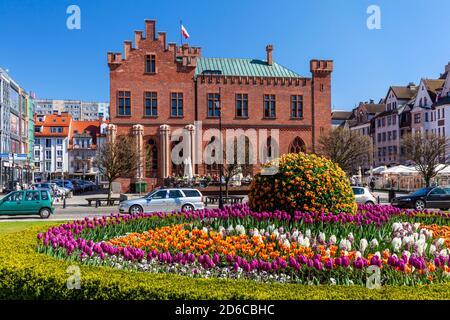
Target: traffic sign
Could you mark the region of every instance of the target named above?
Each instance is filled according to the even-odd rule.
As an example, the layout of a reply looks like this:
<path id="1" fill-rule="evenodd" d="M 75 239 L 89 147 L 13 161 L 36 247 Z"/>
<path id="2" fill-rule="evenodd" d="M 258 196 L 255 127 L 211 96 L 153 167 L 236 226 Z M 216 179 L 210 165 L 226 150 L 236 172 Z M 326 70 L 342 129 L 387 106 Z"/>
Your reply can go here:
<path id="1" fill-rule="evenodd" d="M 27 160 L 27 156 L 29 155 L 26 154 L 14 154 L 14 160 L 24 161 Z"/>

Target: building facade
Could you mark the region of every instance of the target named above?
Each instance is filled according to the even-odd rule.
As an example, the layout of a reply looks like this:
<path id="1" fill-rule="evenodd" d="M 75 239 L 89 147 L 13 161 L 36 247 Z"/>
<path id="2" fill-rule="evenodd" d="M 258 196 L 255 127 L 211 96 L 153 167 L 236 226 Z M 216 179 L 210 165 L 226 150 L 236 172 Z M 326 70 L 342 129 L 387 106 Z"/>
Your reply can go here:
<path id="1" fill-rule="evenodd" d="M 6 71 L 0 68 L 0 168 L 0 189 L 3 189 L 13 182 L 25 183 L 30 182 L 33 170 L 30 164 L 29 149 L 32 144 L 32 137 L 30 138 L 29 128 L 34 121 L 29 119 L 33 117 L 32 99 L 29 95 L 17 82 L 12 79 Z"/>
<path id="2" fill-rule="evenodd" d="M 97 151 L 99 137 L 101 133 L 102 121 L 78 121 L 73 123 L 72 128 L 72 132 L 69 143 L 68 155 L 69 167 L 69 177 L 79 178 L 96 182 L 99 182 L 98 177 L 98 171 L 95 162 Z"/>
<path id="3" fill-rule="evenodd" d="M 61 114 L 66 112 L 72 116 L 73 121 L 96 121 L 101 118 L 108 119 L 109 117 L 109 103 L 93 102 L 85 102 L 78 100 L 65 100 L 43 99 L 37 99 L 35 102 L 36 110 L 36 114 L 41 115 Z"/>
<path id="4" fill-rule="evenodd" d="M 34 160 L 35 173 L 34 177 L 36 181 L 46 181 L 57 178 L 67 177 L 69 170 L 69 157 L 68 152 L 72 129 L 72 117 L 67 113 L 64 112 L 59 115 L 36 115 L 35 124 Z"/>
<path id="5" fill-rule="evenodd" d="M 156 31 L 155 20 L 145 20 L 145 39 L 143 31 L 135 31 L 134 44 L 130 41 L 124 42 L 124 54 L 108 52 L 108 65 L 110 69 L 110 135 L 133 135 L 141 154 L 141 166 L 134 176 L 120 181 L 125 191 L 132 182 L 143 179 L 154 185 L 161 184 L 165 177 L 182 174 L 182 165 L 175 165 L 171 160 L 171 150 L 180 141 L 172 138 L 176 129 L 185 128 L 189 131 L 192 149 L 204 149 L 215 138 L 209 137 L 201 140 L 201 144 L 194 146 L 194 137 L 199 134 L 196 122 L 201 121 L 202 130 L 218 128 L 220 105 L 224 132 L 228 129 L 256 129 L 259 146 L 276 146 L 280 154 L 302 150 L 313 151 L 320 135 L 331 128 L 331 77 L 333 62 L 329 60 L 310 60 L 311 77 L 302 76 L 278 64 L 273 61 L 273 45 L 266 46 L 266 59 L 208 58 L 202 57 L 201 48 L 184 45 L 180 47 L 173 43 L 166 44 L 166 33 Z M 203 175 L 217 172 L 217 166 L 202 163 L 201 159 L 190 159 L 194 165 L 194 174 Z M 277 130 L 280 136 L 276 139 L 271 130 Z M 151 156 L 145 157 L 146 149 L 151 149 Z M 267 130 L 265 137 L 260 135 L 261 129 Z"/>

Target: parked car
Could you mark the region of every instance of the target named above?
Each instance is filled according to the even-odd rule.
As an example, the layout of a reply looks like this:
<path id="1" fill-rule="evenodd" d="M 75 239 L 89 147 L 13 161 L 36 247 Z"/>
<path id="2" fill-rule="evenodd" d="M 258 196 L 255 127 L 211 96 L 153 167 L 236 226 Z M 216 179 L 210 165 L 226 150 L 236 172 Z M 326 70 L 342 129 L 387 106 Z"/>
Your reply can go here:
<path id="1" fill-rule="evenodd" d="M 395 197 L 391 201 L 391 205 L 396 207 L 403 208 L 413 208 L 417 210 L 423 210 L 426 208 L 438 208 L 444 210 L 448 210 L 450 207 L 450 187 L 429 187 L 419 189 L 412 193 L 406 196 Z"/>
<path id="2" fill-rule="evenodd" d="M 56 179 L 49 182 L 56 183 L 58 186 L 66 188 L 73 192 L 74 191 L 74 187 L 71 181 L 67 180 L 62 180 Z"/>
<path id="3" fill-rule="evenodd" d="M 52 194 L 47 190 L 22 190 L 20 191 L 13 191 L 0 200 L 0 215 L 40 215 L 40 217 L 44 219 L 49 218 L 50 215 L 54 213 Z"/>
<path id="4" fill-rule="evenodd" d="M 88 186 L 88 190 L 93 191 L 93 190 L 97 190 L 98 189 L 98 185 L 95 183 L 91 181 L 87 180 L 84 181 L 87 186 Z"/>
<path id="5" fill-rule="evenodd" d="M 181 211 L 189 211 L 204 208 L 204 203 L 202 199 L 203 197 L 200 191 L 196 189 L 182 188 L 178 189 L 174 188 L 168 189 L 157 189 L 149 193 L 149 194 L 142 198 L 127 200 L 120 203 L 119 208 L 119 212 L 132 214 L 134 213 L 162 211 L 162 212 Z"/>
<path id="6" fill-rule="evenodd" d="M 83 192 L 85 188 L 83 184 L 80 183 L 79 179 L 69 179 L 69 180 L 72 184 L 74 189 L 73 190 L 74 193 L 79 193 Z"/>
<path id="7" fill-rule="evenodd" d="M 20 181 L 18 180 L 14 180 L 12 181 L 8 181 L 5 186 L 4 191 L 8 193 L 16 190 L 16 185 L 19 183 L 20 186 Z"/>
<path id="8" fill-rule="evenodd" d="M 64 193 L 67 197 L 67 193 L 70 191 L 68 189 L 60 187 L 55 183 L 47 182 L 43 182 L 45 183 L 37 183 L 33 184 L 34 189 L 41 190 L 47 190 L 52 194 L 53 194 L 55 189 L 56 191 L 56 192 L 58 196 L 62 196 Z"/>
<path id="9" fill-rule="evenodd" d="M 370 191 L 367 187 L 352 186 L 352 189 L 355 196 L 356 202 L 360 204 L 368 204 L 373 205 L 378 202 L 377 201 L 375 197 Z"/>

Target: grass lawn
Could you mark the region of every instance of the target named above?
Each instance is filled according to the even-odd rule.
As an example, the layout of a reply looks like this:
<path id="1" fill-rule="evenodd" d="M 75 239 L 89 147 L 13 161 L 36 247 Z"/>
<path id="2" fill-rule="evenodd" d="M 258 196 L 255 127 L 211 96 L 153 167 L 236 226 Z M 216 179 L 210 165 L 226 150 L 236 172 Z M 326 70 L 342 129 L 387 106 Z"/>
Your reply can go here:
<path id="1" fill-rule="evenodd" d="M 6 221 L 4 222 L 0 222 L 0 234 L 3 234 L 17 232 L 33 227 L 38 226 L 47 226 L 51 227 L 52 226 L 62 222 L 40 221 L 18 221 L 10 222 Z"/>

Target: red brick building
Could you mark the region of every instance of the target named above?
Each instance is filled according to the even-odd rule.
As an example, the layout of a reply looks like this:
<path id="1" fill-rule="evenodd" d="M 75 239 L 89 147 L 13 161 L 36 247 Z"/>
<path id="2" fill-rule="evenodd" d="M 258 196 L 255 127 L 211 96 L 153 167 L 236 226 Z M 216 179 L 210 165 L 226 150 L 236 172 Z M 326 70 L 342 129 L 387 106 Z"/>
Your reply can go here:
<path id="1" fill-rule="evenodd" d="M 319 136 L 331 127 L 331 74 L 334 66 L 332 60 L 310 60 L 311 77 L 302 76 L 274 62 L 272 57 L 273 45 L 266 46 L 266 59 L 208 58 L 202 57 L 200 47 L 178 46 L 173 43 L 166 44 L 166 33 L 156 32 L 155 20 L 145 20 L 145 37 L 142 31 L 135 31 L 134 44 L 130 41 L 124 41 L 124 54 L 108 52 L 108 65 L 110 69 L 110 108 L 111 124 L 109 128 L 111 138 L 116 135 L 134 135 L 142 156 L 142 166 L 134 178 L 121 180 L 124 191 L 134 179 L 146 179 L 150 185 L 160 184 L 163 178 L 180 173 L 180 166 L 173 165 L 171 159 L 171 149 L 174 144 L 171 140 L 171 133 L 178 128 L 187 128 L 194 132 L 194 121 L 201 121 L 203 130 L 218 127 L 218 114 L 216 101 L 220 100 L 223 129 L 263 129 L 279 131 L 278 141 L 272 141 L 278 146 L 280 154 L 302 150 L 313 152 Z M 194 166 L 194 174 L 201 175 L 217 169 L 193 159 L 198 164 Z M 202 147 L 207 145 L 209 141 L 204 141 Z M 194 142 L 191 148 L 198 149 Z"/>

